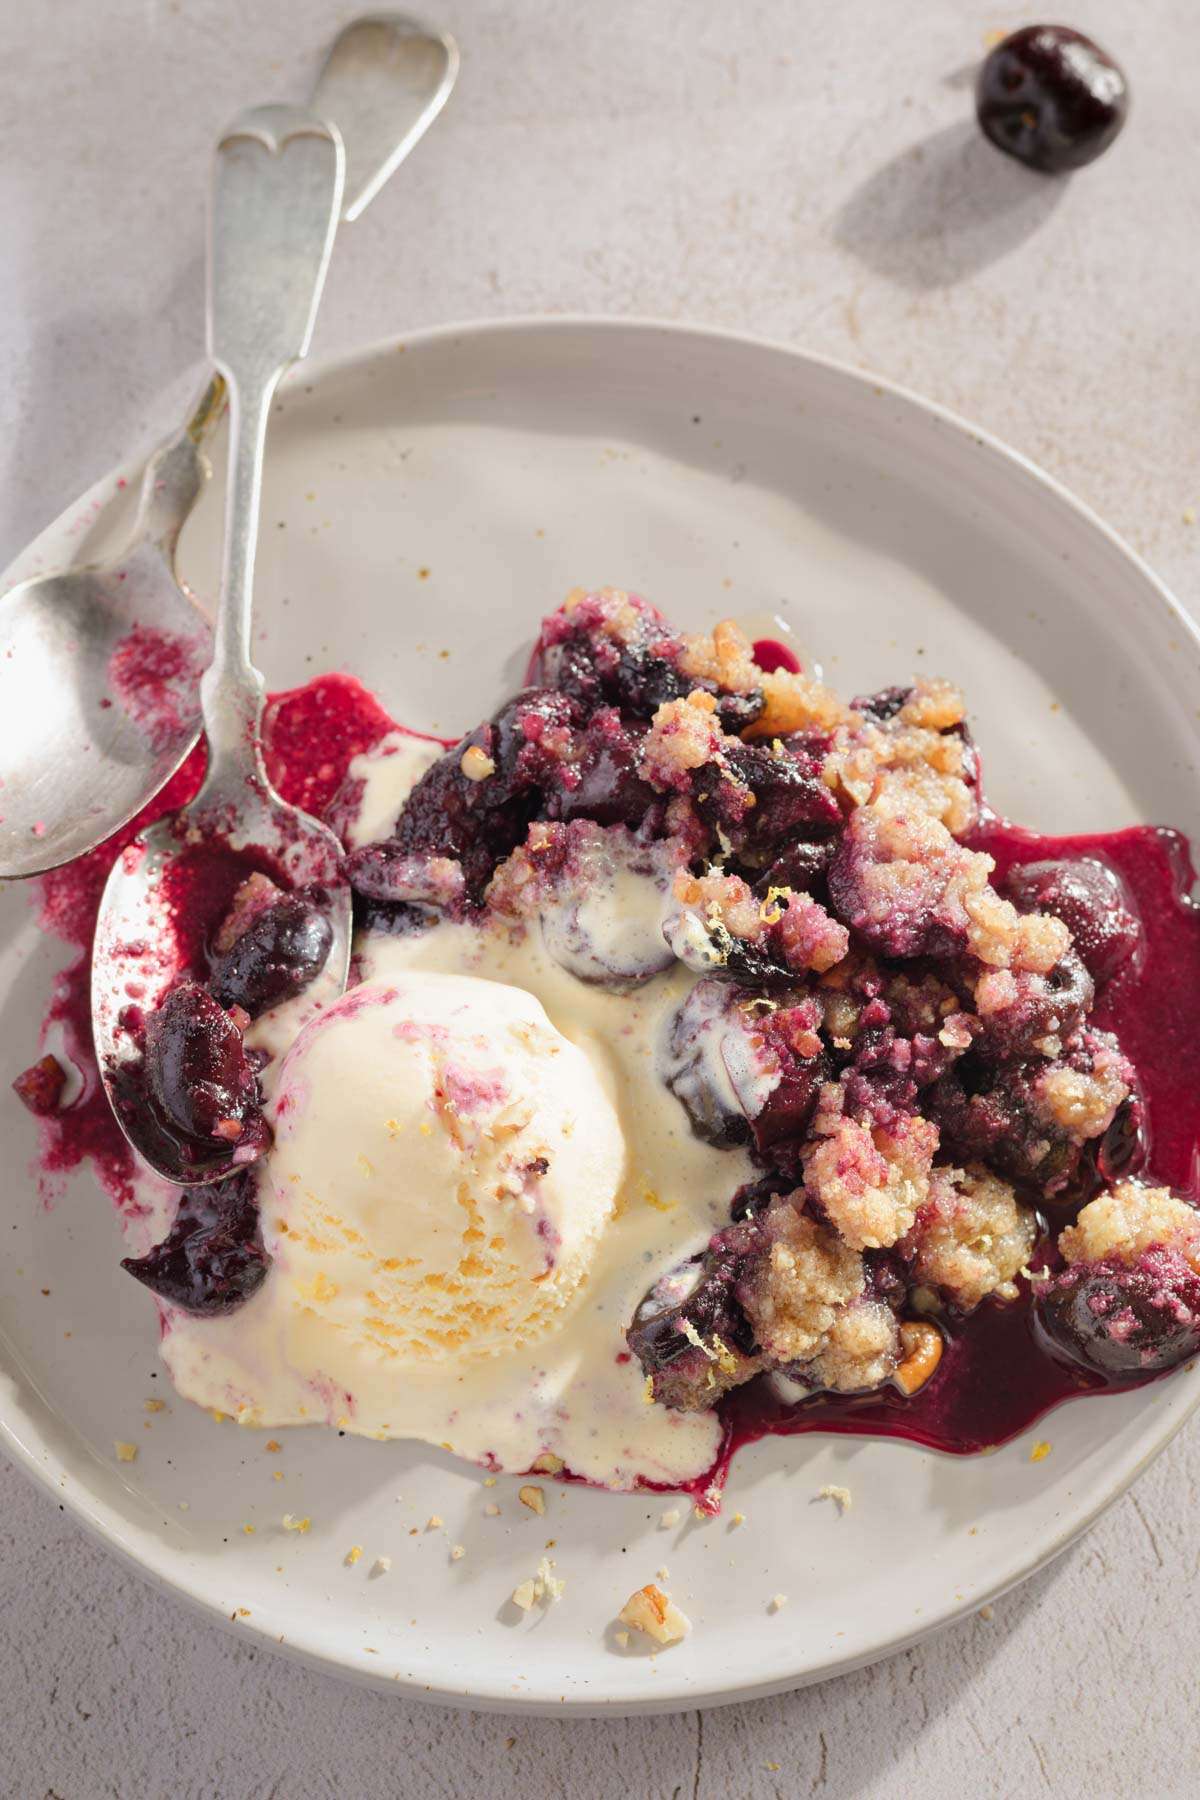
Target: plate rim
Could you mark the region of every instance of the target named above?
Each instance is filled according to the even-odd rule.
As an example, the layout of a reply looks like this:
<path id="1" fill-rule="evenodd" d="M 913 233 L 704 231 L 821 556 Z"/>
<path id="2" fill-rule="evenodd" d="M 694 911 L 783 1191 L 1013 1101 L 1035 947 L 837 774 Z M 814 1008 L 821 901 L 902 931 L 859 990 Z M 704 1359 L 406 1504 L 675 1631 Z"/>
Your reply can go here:
<path id="1" fill-rule="evenodd" d="M 609 1696 L 519 1694 L 495 1680 L 460 1689 L 424 1683 L 414 1677 L 379 1674 L 318 1643 L 314 1632 L 280 1640 L 266 1612 L 234 1624 L 211 1584 L 170 1566 L 179 1556 L 145 1533 L 142 1554 L 135 1545 L 142 1534 L 118 1508 L 74 1474 L 69 1483 L 55 1475 L 45 1434 L 38 1430 L 33 1441 L 10 1418 L 11 1402 L 0 1396 L 0 1449 L 128 1567 L 232 1633 L 247 1633 L 272 1652 L 378 1691 L 473 1711 L 584 1716 L 649 1715 L 730 1704 L 776 1695 L 847 1674 L 908 1648 L 1008 1592 L 1056 1559 L 1120 1498 L 1170 1443 L 1200 1405 L 1199 1379 L 1172 1409 L 1152 1445 L 1133 1456 L 1105 1486 L 1103 1497 L 1072 1510 L 1069 1523 L 1028 1555 L 1008 1564 L 994 1583 L 963 1601 L 949 1600 L 913 1629 L 901 1629 L 867 1649 L 830 1657 L 815 1668 L 791 1669 L 716 1689 L 664 1683 L 650 1696 L 629 1691 Z M 776 337 L 696 321 L 573 311 L 451 321 L 376 338 L 363 347 L 297 363 L 285 382 L 315 386 L 404 349 L 425 350 L 454 339 L 510 338 L 584 331 L 606 336 L 661 334 L 678 340 L 778 355 L 900 404 L 907 427 L 931 421 L 946 430 L 965 452 L 980 451 L 1102 540 L 1144 585 L 1200 651 L 1200 626 L 1144 558 L 1084 500 L 1018 449 L 939 402 L 882 375 Z M 0 592 L 9 585 L 32 550 L 89 501 L 141 468 L 153 444 L 114 465 L 29 542 L 0 577 Z M 35 1386 L 19 1365 L 15 1383 Z"/>

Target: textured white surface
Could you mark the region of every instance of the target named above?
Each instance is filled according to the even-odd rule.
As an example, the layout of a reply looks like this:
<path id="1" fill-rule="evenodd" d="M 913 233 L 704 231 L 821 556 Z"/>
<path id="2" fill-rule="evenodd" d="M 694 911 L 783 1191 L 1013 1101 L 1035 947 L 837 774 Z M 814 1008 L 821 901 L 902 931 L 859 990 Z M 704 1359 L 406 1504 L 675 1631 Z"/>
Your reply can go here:
<path id="1" fill-rule="evenodd" d="M 465 49 L 462 84 L 426 146 L 339 248 L 317 337 L 323 351 L 456 315 L 580 309 L 690 317 L 767 332 L 878 370 L 966 413 L 1041 461 L 1107 516 L 1189 601 L 1196 596 L 1195 358 L 1200 126 L 1191 89 L 1200 29 L 1184 0 L 1083 0 L 1069 15 L 1121 54 L 1136 89 L 1134 119 L 1112 155 L 1068 184 L 1042 182 L 996 157 L 972 135 L 968 72 L 988 33 L 1030 15 L 964 0 L 827 4 L 689 6 L 678 0 L 588 8 L 542 0 L 461 0 L 446 17 Z M 238 1646 L 127 1573 L 11 1471 L 0 1471 L 0 1667 L 4 1672 L 0 1791 L 25 1796 L 282 1795 L 695 1796 L 1195 1793 L 1198 1553 L 1188 1511 L 1200 1480 L 1200 1428 L 1192 1427 L 1087 1539 L 1049 1572 L 954 1633 L 823 1689 L 724 1711 L 621 1722 L 477 1719 L 375 1698 Z M 310 0 L 247 12 L 231 0 L 60 2 L 0 19 L 0 178 L 5 236 L 0 303 L 5 468 L 0 483 L 0 564 L 129 446 L 174 422 L 201 335 L 200 265 L 204 172 L 213 132 L 244 103 L 303 94 L 320 44 L 349 11 Z"/>

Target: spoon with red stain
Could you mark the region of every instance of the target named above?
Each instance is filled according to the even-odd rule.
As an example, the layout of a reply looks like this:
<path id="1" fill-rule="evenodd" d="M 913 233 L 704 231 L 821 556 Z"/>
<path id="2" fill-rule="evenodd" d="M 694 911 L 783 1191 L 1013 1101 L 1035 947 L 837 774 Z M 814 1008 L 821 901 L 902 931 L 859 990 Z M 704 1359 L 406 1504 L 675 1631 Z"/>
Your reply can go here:
<path id="1" fill-rule="evenodd" d="M 228 393 L 230 424 L 222 578 L 211 661 L 199 685 L 208 764 L 201 790 L 187 808 L 166 817 L 123 851 L 109 875 L 97 919 L 92 968 L 92 1015 L 98 1064 L 118 1121 L 145 1161 L 176 1185 L 212 1183 L 255 1161 L 269 1143 L 254 1068 L 244 1045 L 245 1008 L 222 1005 L 205 986 L 180 979 L 241 909 L 248 930 L 257 925 L 244 896 L 257 881 L 322 925 L 307 937 L 311 965 L 303 972 L 333 996 L 344 988 L 349 967 L 351 907 L 338 840 L 325 826 L 279 797 L 267 778 L 260 745 L 265 683 L 250 659 L 252 602 L 264 452 L 271 405 L 282 374 L 308 350 L 338 220 L 344 180 L 344 153 L 337 129 L 309 110 L 275 105 L 245 113 L 219 141 L 213 174 L 208 259 L 208 348 Z"/>
<path id="2" fill-rule="evenodd" d="M 138 514 L 129 538 L 112 562 L 35 575 L 0 597 L 0 877 L 29 877 L 83 855 L 135 817 L 162 788 L 193 748 L 200 732 L 198 679 L 211 654 L 210 624 L 175 577 L 177 539 L 210 474 L 204 449 L 225 409 L 225 383 L 219 371 L 210 379 L 185 426 L 155 450 L 143 474 Z M 439 115 L 455 83 L 460 58 L 454 40 L 394 13 L 360 18 L 344 28 L 329 51 L 311 101 L 312 112 L 335 121 L 344 141 L 346 165 L 342 218 L 358 218 Z"/>

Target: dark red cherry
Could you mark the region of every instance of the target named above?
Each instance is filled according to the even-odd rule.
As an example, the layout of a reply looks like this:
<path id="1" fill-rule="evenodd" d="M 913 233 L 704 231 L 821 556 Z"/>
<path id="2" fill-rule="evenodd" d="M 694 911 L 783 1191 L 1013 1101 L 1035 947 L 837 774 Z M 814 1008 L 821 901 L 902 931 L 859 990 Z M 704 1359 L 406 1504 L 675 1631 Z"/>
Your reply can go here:
<path id="1" fill-rule="evenodd" d="M 210 989 L 221 1007 L 240 1006 L 251 1018 L 301 992 L 323 968 L 332 942 L 332 927 L 325 911 L 299 894 L 281 894 L 277 900 L 257 912 L 224 953 L 213 957 Z"/>
<path id="2" fill-rule="evenodd" d="M 188 1138 L 240 1147 L 246 1138 L 257 1139 L 261 1117 L 257 1079 L 246 1054 L 240 1029 L 207 990 L 192 981 L 178 985 L 146 1023 L 145 1068 L 148 1088 L 168 1127 Z"/>
<path id="3" fill-rule="evenodd" d="M 261 1286 L 268 1264 L 259 1229 L 259 1216 L 254 1183 L 247 1173 L 219 1183 L 183 1189 L 178 1214 L 166 1239 L 141 1258 L 123 1259 L 122 1267 L 161 1298 L 198 1317 L 224 1314 L 241 1305 Z"/>
<path id="4" fill-rule="evenodd" d="M 1151 1245 L 1131 1267 L 1113 1257 L 1068 1268 L 1038 1289 L 1036 1301 L 1038 1323 L 1055 1348 L 1071 1359 L 1109 1377 L 1128 1380 L 1148 1377 L 1178 1364 L 1200 1349 L 1200 1275 L 1180 1254 L 1161 1245 Z"/>
<path id="5" fill-rule="evenodd" d="M 1108 981 L 1136 955 L 1142 943 L 1142 931 L 1120 878 L 1109 866 L 1091 857 L 1033 862 L 1013 867 L 1004 882 L 1007 894 L 1021 910 L 1048 912 L 1057 915 L 1070 929 L 1076 950 L 1097 983 Z"/>
<path id="6" fill-rule="evenodd" d="M 1091 163 L 1113 142 L 1124 124 L 1128 109 L 1128 86 L 1123 71 L 1095 42 L 1073 29 L 1055 25 L 1032 25 L 1014 32 L 993 49 L 982 64 L 976 85 L 976 111 L 982 131 L 998 148 L 1032 168 L 1049 173 L 1065 172 Z"/>

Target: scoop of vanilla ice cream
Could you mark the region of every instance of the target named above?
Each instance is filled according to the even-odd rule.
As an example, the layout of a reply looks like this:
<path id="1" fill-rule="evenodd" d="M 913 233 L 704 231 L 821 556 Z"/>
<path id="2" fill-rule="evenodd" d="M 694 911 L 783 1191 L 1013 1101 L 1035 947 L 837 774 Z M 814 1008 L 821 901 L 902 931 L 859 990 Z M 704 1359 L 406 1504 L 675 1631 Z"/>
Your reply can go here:
<path id="1" fill-rule="evenodd" d="M 275 1142 L 260 1189 L 263 1233 L 288 1334 L 288 1360 L 339 1381 L 364 1362 L 414 1369 L 495 1356 L 549 1333 L 585 1278 L 616 1199 L 626 1157 L 621 1128 L 597 1069 L 585 1053 L 558 1032 L 535 997 L 512 986 L 464 975 L 412 972 L 395 979 L 370 981 L 351 990 L 303 1031 L 286 1059 L 273 1105 Z"/>

